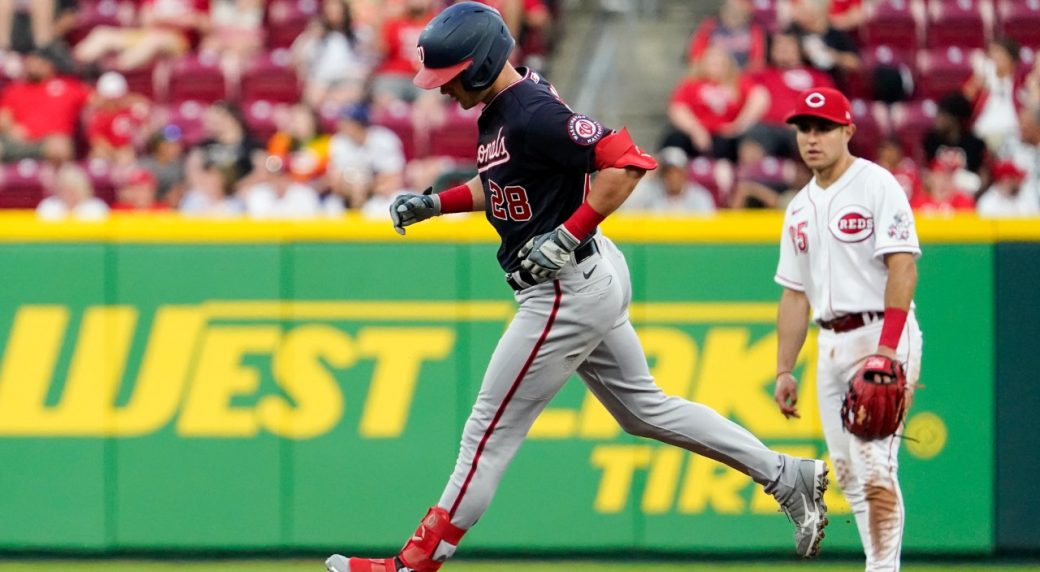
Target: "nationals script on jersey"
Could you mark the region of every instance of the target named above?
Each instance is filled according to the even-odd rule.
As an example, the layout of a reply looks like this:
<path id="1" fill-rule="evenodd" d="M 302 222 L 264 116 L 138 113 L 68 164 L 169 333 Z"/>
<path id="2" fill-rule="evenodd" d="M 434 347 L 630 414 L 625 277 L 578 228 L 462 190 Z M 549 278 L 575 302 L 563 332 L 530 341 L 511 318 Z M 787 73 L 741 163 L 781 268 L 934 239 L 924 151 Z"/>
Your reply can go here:
<path id="1" fill-rule="evenodd" d="M 864 159 L 856 159 L 843 175 L 826 189 L 820 189 L 814 177 L 788 205 L 784 221 L 784 231 L 775 281 L 784 287 L 805 292 L 812 307 L 814 321 L 829 320 L 845 314 L 872 311 L 885 311 L 884 294 L 887 281 L 887 269 L 884 263 L 884 254 L 907 252 L 919 256 L 921 252 L 910 205 L 904 191 L 894 176 L 882 167 Z"/>

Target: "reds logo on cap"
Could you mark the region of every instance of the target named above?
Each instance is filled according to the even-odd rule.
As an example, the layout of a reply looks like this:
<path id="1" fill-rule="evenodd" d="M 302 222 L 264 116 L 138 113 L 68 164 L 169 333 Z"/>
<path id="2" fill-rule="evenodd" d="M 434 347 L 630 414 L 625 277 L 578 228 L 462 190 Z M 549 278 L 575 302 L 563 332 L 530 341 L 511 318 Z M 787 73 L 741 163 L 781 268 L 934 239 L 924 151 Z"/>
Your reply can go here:
<path id="1" fill-rule="evenodd" d="M 823 107 L 826 103 L 826 99 L 824 95 L 818 92 L 813 92 L 808 95 L 805 99 L 805 103 L 812 108 L 818 108 Z"/>
<path id="2" fill-rule="evenodd" d="M 853 123 L 850 102 L 838 89 L 819 87 L 804 91 L 799 96 L 798 102 L 791 114 L 787 117 L 786 122 L 791 124 L 801 118 L 813 117 L 823 119 L 842 125 L 848 125 Z"/>

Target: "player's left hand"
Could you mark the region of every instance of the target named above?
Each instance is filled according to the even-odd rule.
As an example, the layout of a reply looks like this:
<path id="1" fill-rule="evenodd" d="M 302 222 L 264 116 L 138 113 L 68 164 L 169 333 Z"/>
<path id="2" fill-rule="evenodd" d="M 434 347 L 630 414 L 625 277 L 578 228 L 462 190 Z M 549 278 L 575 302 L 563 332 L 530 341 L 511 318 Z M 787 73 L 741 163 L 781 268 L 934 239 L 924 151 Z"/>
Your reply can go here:
<path id="1" fill-rule="evenodd" d="M 571 254 L 581 242 L 561 225 L 552 231 L 537 236 L 529 240 L 518 252 L 518 257 L 522 259 L 521 267 L 529 272 L 540 283 L 554 278 L 569 259 Z"/>

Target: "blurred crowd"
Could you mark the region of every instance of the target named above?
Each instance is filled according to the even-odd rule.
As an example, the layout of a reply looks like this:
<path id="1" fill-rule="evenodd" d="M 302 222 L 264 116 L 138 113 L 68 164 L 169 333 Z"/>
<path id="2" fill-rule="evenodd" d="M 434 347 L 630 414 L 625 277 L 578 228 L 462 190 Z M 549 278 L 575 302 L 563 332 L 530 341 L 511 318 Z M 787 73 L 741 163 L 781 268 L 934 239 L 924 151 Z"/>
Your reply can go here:
<path id="1" fill-rule="evenodd" d="M 668 110 L 669 123 L 658 148 L 661 169 L 643 182 L 628 205 L 635 210 L 709 212 L 721 208 L 782 208 L 812 176 L 798 159 L 793 130 L 783 122 L 798 92 L 817 86 L 836 86 L 851 98 L 857 131 L 850 145 L 855 155 L 878 162 L 898 177 L 916 211 L 932 213 L 975 211 L 989 217 L 1040 216 L 1040 97 L 1040 3 L 1036 0 L 724 0 L 717 14 L 699 23 L 685 51 L 688 73 L 674 86 Z"/>
<path id="2" fill-rule="evenodd" d="M 349 209 L 382 215 L 396 192 L 450 184 L 475 174 L 476 111 L 465 112 L 437 93 L 421 92 L 410 83 L 419 63 L 415 44 L 424 25 L 451 0 L 0 0 L 0 208 L 35 208 L 43 218 L 102 218 L 111 210 L 144 211 L 177 210 L 187 215 L 213 217 L 296 218 L 337 215 Z M 499 10 L 519 43 L 513 61 L 542 70 L 560 26 L 556 0 L 481 0 Z"/>

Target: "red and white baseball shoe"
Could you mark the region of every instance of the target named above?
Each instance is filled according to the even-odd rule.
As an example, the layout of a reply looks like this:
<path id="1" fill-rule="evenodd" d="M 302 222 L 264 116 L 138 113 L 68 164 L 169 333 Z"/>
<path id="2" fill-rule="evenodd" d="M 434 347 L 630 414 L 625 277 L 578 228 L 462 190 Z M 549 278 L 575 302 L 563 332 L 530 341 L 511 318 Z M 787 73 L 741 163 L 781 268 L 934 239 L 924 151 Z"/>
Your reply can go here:
<path id="1" fill-rule="evenodd" d="M 406 567 L 396 558 L 372 559 L 350 558 L 337 554 L 330 556 L 324 563 L 328 572 L 413 572 L 411 569 Z"/>

